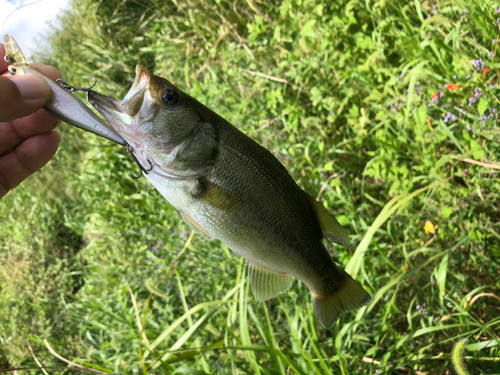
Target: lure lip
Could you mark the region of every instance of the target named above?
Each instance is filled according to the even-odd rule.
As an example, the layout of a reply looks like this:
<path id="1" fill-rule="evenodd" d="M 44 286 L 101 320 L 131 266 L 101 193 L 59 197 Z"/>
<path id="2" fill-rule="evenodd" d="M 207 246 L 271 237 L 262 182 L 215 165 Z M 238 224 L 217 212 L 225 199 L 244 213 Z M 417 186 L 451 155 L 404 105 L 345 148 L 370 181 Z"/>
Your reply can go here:
<path id="1" fill-rule="evenodd" d="M 8 34 L 4 34 L 4 43 L 6 51 L 6 56 L 8 57 L 8 61 L 11 65 L 24 66 L 29 66 L 24 55 L 14 38 Z"/>

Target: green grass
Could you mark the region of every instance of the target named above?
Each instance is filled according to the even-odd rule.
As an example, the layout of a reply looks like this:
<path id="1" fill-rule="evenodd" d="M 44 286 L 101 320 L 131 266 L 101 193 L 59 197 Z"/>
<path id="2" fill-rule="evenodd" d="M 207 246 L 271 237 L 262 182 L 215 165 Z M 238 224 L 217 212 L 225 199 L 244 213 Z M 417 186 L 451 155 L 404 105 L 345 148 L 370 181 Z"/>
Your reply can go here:
<path id="1" fill-rule="evenodd" d="M 155 1 L 145 6 L 135 1 L 73 1 L 73 10 L 62 18 L 63 29 L 50 36 L 53 51 L 41 58 L 59 68 L 68 83 L 85 86 L 85 76 L 97 77 L 97 91 L 122 99 L 132 82 L 137 62 L 169 79 L 276 154 L 304 190 L 320 199 L 346 229 L 354 246 L 348 249 L 330 245 L 332 256 L 372 293 L 373 302 L 359 311 L 345 314 L 330 331 L 318 324 L 307 287 L 296 281 L 288 292 L 266 303 L 257 303 L 249 290 L 244 261 L 219 242 L 196 234 L 192 239 L 179 214 L 144 179 L 132 180 L 127 173 L 138 169 L 123 148 L 63 124 L 59 127 L 63 138 L 58 154 L 47 166 L 9 194 L 0 202 L 0 368 L 19 366 L 67 366 L 51 354 L 43 340 L 64 358 L 89 368 L 118 373 L 185 374 L 224 373 L 246 374 L 449 373 L 500 373 L 500 198 L 500 130 L 497 117 L 500 64 L 496 56 L 500 34 L 494 1 L 380 2 L 282 1 Z M 426 221 L 433 223 L 435 234 L 424 231 Z M 489 70 L 486 74 L 473 60 L 480 59 Z M 77 370 L 50 370 L 54 373 L 72 373 Z"/>

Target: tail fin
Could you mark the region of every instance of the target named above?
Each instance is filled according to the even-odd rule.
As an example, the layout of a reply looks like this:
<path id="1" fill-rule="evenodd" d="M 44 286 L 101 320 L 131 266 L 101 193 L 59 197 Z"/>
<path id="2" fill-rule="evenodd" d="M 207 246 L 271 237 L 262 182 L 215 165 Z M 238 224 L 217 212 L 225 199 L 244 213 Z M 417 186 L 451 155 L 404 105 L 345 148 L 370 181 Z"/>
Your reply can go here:
<path id="1" fill-rule="evenodd" d="M 324 328 L 329 329 L 339 317 L 342 312 L 357 309 L 365 305 L 371 301 L 370 295 L 362 288 L 360 284 L 353 279 L 350 275 L 343 271 L 343 280 L 337 290 L 323 298 L 313 298 L 313 304 L 321 324 Z"/>

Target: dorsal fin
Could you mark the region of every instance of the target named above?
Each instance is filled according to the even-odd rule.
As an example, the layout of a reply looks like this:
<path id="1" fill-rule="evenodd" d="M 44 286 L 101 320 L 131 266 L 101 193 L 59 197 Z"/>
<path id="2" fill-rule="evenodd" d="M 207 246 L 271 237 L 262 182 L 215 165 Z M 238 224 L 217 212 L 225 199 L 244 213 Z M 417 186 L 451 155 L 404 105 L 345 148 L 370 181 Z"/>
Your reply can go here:
<path id="1" fill-rule="evenodd" d="M 340 224 L 326 209 L 326 208 L 309 195 L 307 194 L 320 225 L 321 229 L 323 233 L 323 238 L 346 247 L 350 247 L 350 241 L 348 236 L 344 228 Z"/>

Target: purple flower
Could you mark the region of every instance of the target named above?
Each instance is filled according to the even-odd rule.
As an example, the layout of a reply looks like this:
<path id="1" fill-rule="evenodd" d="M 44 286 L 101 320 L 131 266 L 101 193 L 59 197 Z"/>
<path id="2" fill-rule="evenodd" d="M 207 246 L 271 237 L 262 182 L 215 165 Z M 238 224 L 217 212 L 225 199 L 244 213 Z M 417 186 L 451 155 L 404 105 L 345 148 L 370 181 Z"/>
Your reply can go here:
<path id="1" fill-rule="evenodd" d="M 495 45 L 497 43 L 497 39 L 493 39 L 492 41 Z"/>
<path id="2" fill-rule="evenodd" d="M 161 321 L 161 317 L 159 316 L 157 319 L 158 323 L 159 322 Z"/>
<path id="3" fill-rule="evenodd" d="M 466 9 L 464 9 L 463 12 L 464 15 L 468 13 L 468 10 Z"/>
<path id="4" fill-rule="evenodd" d="M 340 177 L 343 178 L 346 176 L 347 172 L 345 170 Z"/>
<path id="5" fill-rule="evenodd" d="M 472 65 L 476 68 L 476 72 L 482 72 L 483 68 L 484 68 L 484 64 L 481 59 L 477 60 L 473 60 L 472 62 Z"/>
<path id="6" fill-rule="evenodd" d="M 375 182 L 377 183 L 375 184 L 379 184 L 379 180 L 377 178 Z"/>
<path id="7" fill-rule="evenodd" d="M 465 112 L 463 108 L 461 108 L 460 111 L 461 114 L 465 114 Z"/>
<path id="8" fill-rule="evenodd" d="M 490 57 L 495 57 L 496 55 L 497 54 L 493 51 L 492 50 L 489 54 Z"/>
<path id="9" fill-rule="evenodd" d="M 455 75 L 454 74 L 453 79 L 457 79 L 457 75 Z"/>
<path id="10" fill-rule="evenodd" d="M 312 183 L 314 181 L 311 179 L 310 178 L 309 183 Z"/>
<path id="11" fill-rule="evenodd" d="M 187 231 L 183 230 L 180 235 L 181 238 L 185 238 L 188 233 Z"/>
<path id="12" fill-rule="evenodd" d="M 362 152 L 366 152 L 367 151 L 366 148 L 361 149 L 364 151 Z"/>
<path id="13" fill-rule="evenodd" d="M 445 84 L 444 87 L 444 89 L 447 89 L 448 88 L 448 84 Z"/>
<path id="14" fill-rule="evenodd" d="M 471 77 L 471 75 L 467 75 L 467 77 L 465 78 L 470 79 Z"/>
<path id="15" fill-rule="evenodd" d="M 500 7 L 499 7 L 495 9 L 495 13 L 500 13 Z"/>
<path id="16" fill-rule="evenodd" d="M 451 119 L 451 121 L 454 121 L 458 118 L 454 115 L 452 115 L 452 114 L 448 112 L 444 119 L 445 124 L 446 123 Z"/>
<path id="17" fill-rule="evenodd" d="M 353 173 L 350 173 L 350 176 L 351 178 L 355 176 L 354 175 Z"/>
<path id="18" fill-rule="evenodd" d="M 494 89 L 496 87 L 492 84 L 489 85 L 490 89 Z"/>

